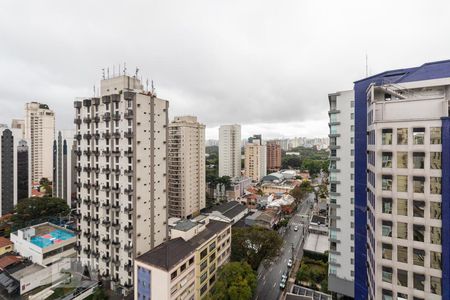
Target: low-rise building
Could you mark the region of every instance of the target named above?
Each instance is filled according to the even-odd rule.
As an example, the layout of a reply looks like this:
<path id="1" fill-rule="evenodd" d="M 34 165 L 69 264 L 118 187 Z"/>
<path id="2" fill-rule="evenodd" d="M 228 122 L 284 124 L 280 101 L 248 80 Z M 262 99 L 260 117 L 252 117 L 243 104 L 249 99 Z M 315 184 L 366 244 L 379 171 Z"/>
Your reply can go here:
<path id="1" fill-rule="evenodd" d="M 74 232 L 47 222 L 45 223 L 24 228 L 10 234 L 11 241 L 14 243 L 14 250 L 22 256 L 39 265 L 46 266 L 53 264 L 54 262 L 63 258 L 74 257 L 76 256 L 75 246 L 76 242 L 76 236 Z"/>
<path id="2" fill-rule="evenodd" d="M 248 226 L 259 226 L 264 228 L 271 229 L 280 221 L 281 213 L 280 211 L 272 210 L 269 210 L 265 211 L 257 211 L 251 215 L 247 216 L 245 220 L 245 224 Z"/>
<path id="3" fill-rule="evenodd" d="M 229 223 L 234 224 L 243 218 L 248 214 L 248 208 L 239 202 L 235 201 L 229 201 L 231 202 L 224 203 L 220 205 L 214 206 L 205 211 L 209 218 L 215 220 Z"/>
<path id="4" fill-rule="evenodd" d="M 217 279 L 216 270 L 229 260 L 231 252 L 231 224 L 224 222 L 213 220 L 205 216 L 201 215 L 191 220 L 180 220 L 170 225 L 170 240 L 136 258 L 134 266 L 135 280 L 134 298 L 139 300 L 150 299 L 200 299 L 207 294 Z"/>
<path id="5" fill-rule="evenodd" d="M 0 255 L 2 255 L 9 252 L 13 251 L 13 243 L 8 239 L 4 237 L 0 237 Z"/>

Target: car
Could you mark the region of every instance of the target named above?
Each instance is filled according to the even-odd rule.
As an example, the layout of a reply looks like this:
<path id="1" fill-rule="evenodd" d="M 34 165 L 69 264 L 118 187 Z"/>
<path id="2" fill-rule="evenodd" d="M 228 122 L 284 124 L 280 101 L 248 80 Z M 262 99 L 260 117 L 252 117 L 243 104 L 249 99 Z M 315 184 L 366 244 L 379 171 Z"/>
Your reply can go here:
<path id="1" fill-rule="evenodd" d="M 280 289 L 284 289 L 286 287 L 286 283 L 284 282 L 280 282 L 279 287 L 280 285 Z"/>
<path id="2" fill-rule="evenodd" d="M 294 231 L 298 231 L 298 226 L 296 226 L 298 225 L 294 226 Z"/>
<path id="3" fill-rule="evenodd" d="M 281 282 L 285 282 L 284 283 L 287 281 L 287 275 L 285 274 L 283 274 L 281 278 Z"/>
<path id="4" fill-rule="evenodd" d="M 293 262 L 292 259 L 289 259 L 287 263 L 287 265 L 289 268 L 292 267 Z"/>

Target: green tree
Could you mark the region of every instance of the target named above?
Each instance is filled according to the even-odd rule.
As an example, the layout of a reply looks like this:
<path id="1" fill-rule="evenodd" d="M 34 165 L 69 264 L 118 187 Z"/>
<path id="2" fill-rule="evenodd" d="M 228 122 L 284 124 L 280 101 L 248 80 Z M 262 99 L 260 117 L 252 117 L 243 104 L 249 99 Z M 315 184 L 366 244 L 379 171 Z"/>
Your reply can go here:
<path id="1" fill-rule="evenodd" d="M 218 279 L 212 291 L 210 298 L 216 300 L 251 300 L 257 285 L 257 278 L 255 273 L 247 262 L 230 262 L 221 268 L 218 273 Z"/>
<path id="2" fill-rule="evenodd" d="M 298 169 L 301 167 L 302 163 L 301 157 L 296 155 L 287 155 L 282 158 L 282 168 L 285 169 Z"/>
<path id="3" fill-rule="evenodd" d="M 282 245 L 282 238 L 274 231 L 254 226 L 253 227 L 239 228 L 233 228 L 232 232 L 231 259 L 233 261 L 247 261 L 255 271 L 263 261 L 267 263 L 274 260 L 278 255 Z"/>
<path id="4" fill-rule="evenodd" d="M 40 186 L 45 189 L 45 195 L 51 197 L 52 195 L 52 184 L 48 179 L 48 178 L 43 177 L 45 178 L 41 178 L 41 180 L 39 182 Z"/>
<path id="5" fill-rule="evenodd" d="M 11 219 L 14 224 L 14 228 L 19 228 L 27 226 L 36 222 L 37 221 L 48 221 L 49 218 L 56 218 L 60 217 L 65 216 L 71 211 L 66 202 L 66 201 L 60 198 L 49 197 L 45 196 L 40 198 L 30 198 L 22 199 L 16 206 L 14 210 L 14 214 Z"/>
<path id="6" fill-rule="evenodd" d="M 108 295 L 106 294 L 104 289 L 102 287 L 98 287 L 94 292 L 91 298 L 88 299 L 93 300 L 105 300 L 109 299 Z"/>

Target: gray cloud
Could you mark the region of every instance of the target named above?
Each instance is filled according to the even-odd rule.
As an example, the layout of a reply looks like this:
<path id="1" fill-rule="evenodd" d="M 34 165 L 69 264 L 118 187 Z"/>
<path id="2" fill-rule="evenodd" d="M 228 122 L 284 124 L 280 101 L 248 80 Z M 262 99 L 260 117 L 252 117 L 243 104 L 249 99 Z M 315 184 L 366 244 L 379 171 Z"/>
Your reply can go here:
<path id="1" fill-rule="evenodd" d="M 373 3 L 361 1 L 204 1 L 80 1 L 74 2 L 46 1 L 20 3 L 16 1 L 0 3 L 0 102 L 3 108 L 0 121 L 7 124 L 12 117 L 22 117 L 24 102 L 36 100 L 48 103 L 56 111 L 58 128 L 72 127 L 72 102 L 75 97 L 92 95 L 93 85 L 98 85 L 102 68 L 122 64 L 125 60 L 131 74 L 138 65 L 144 78 L 154 79 L 159 97 L 170 99 L 171 115 L 193 114 L 210 127 L 225 123 L 240 123 L 273 137 L 279 129 L 279 136 L 302 135 L 325 135 L 327 131 L 327 93 L 352 88 L 352 82 L 364 76 L 365 68 L 365 53 L 369 54 L 370 72 L 374 73 L 389 69 L 418 65 L 425 62 L 449 58 L 450 41 L 447 37 L 450 20 L 446 15 L 450 7 L 449 1 L 435 1 L 431 4 L 420 1 L 378 1 Z"/>

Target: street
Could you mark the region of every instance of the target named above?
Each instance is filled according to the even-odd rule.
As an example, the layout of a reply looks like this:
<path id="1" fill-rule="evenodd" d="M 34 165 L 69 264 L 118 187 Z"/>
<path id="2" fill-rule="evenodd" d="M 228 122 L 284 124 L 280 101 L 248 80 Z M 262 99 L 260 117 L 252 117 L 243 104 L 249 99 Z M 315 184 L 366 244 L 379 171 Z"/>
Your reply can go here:
<path id="1" fill-rule="evenodd" d="M 302 204 L 298 206 L 297 210 L 290 220 L 283 238 L 283 244 L 280 255 L 273 263 L 266 268 L 261 264 L 258 270 L 258 285 L 255 294 L 254 300 L 273 300 L 278 299 L 282 291 L 279 286 L 282 274 L 288 270 L 287 263 L 290 257 L 292 259 L 292 245 L 294 248 L 296 259 L 301 259 L 302 252 L 300 248 L 303 236 L 302 215 L 308 214 L 310 210 L 310 206 L 314 201 L 314 195 L 312 192 L 303 202 Z M 294 231 L 294 226 L 298 226 L 298 231 Z"/>

